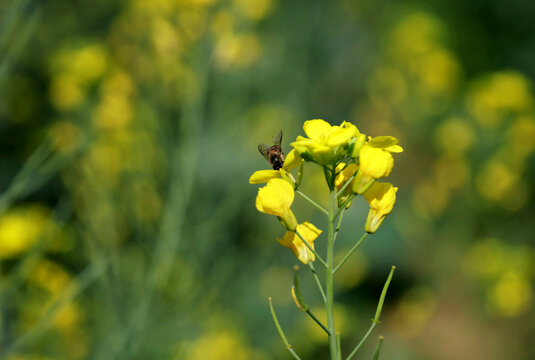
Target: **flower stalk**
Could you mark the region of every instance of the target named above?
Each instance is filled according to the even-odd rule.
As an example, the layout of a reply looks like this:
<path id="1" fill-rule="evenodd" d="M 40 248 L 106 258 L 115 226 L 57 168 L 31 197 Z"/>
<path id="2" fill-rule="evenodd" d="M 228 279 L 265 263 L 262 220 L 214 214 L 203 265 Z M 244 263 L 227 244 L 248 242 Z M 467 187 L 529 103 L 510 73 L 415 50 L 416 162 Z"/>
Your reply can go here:
<path id="1" fill-rule="evenodd" d="M 334 227 L 336 208 L 335 210 L 336 202 L 336 194 L 335 190 L 331 188 L 330 193 L 329 207 L 328 224 L 327 253 L 326 280 L 326 300 L 327 322 L 329 333 L 329 345 L 331 357 L 331 360 L 337 360 L 338 356 L 338 350 L 335 332 L 334 307 L 334 275 L 333 271 L 334 251 Z"/>
<path id="2" fill-rule="evenodd" d="M 393 265 L 383 288 L 377 308 L 375 316 L 372 320 L 372 323 L 370 327 L 367 332 L 359 343 L 351 353 L 345 360 L 350 360 L 356 354 L 363 344 L 367 339 L 375 327 L 379 324 L 379 320 L 382 310 L 387 291 L 395 270 L 397 268 Z"/>
<path id="3" fill-rule="evenodd" d="M 262 144 L 258 147 L 273 169 L 256 171 L 249 179 L 250 184 L 268 183 L 259 189 L 255 207 L 261 212 L 275 216 L 286 230 L 285 236 L 276 240 L 283 246 L 290 249 L 299 261 L 308 265 L 320 294 L 326 313 L 326 325 L 313 314 L 302 293 L 298 273 L 298 266 L 294 267 L 294 279 L 290 294 L 299 310 L 307 314 L 327 334 L 331 360 L 342 360 L 341 335 L 335 325 L 334 277 L 338 271 L 357 250 L 369 234 L 375 233 L 392 210 L 396 199 L 397 187 L 377 180 L 389 175 L 393 168 L 394 160 L 392 153 L 402 152 L 397 139 L 390 136 L 367 137 L 352 124 L 344 121 L 340 126 L 333 126 L 321 119 L 306 121 L 303 127 L 307 137 L 300 136 L 291 144 L 294 148 L 285 158 L 281 148 L 280 140 L 270 147 Z M 351 207 L 355 198 L 361 194 L 370 207 L 364 228 L 365 232 L 344 256 L 338 264 L 334 264 L 335 242 L 340 231 L 345 210 Z M 304 162 L 313 162 L 322 167 L 329 192 L 328 208 L 326 209 L 299 189 L 303 178 Z M 291 209 L 296 193 L 327 217 L 326 252 L 324 256 L 319 254 L 314 243 L 323 232 L 309 221 L 299 222 Z M 361 340 L 346 359 L 352 359 L 378 324 L 388 288 L 396 267 L 392 267 L 382 291 L 372 324 Z M 270 298 L 269 301 L 270 310 L 277 330 L 287 350 L 296 359 L 300 359 L 288 341 L 279 323 Z M 325 276 L 322 280 L 313 265 L 316 261 L 323 267 Z M 277 150 L 275 157 L 284 163 L 273 167 L 272 155 L 267 152 Z M 381 337 L 373 358 L 378 358 L 383 341 Z M 289 172 L 297 167 L 296 177 Z M 283 138 L 281 132 L 277 139 Z"/>
<path id="4" fill-rule="evenodd" d="M 268 299 L 271 314 L 275 325 L 280 337 L 284 344 L 288 352 L 297 360 L 301 360 L 301 359 L 293 349 L 291 344 L 289 343 L 285 334 L 281 327 L 275 312 L 272 302 L 272 298 L 270 296 Z"/>
<path id="5" fill-rule="evenodd" d="M 380 351 L 384 340 L 384 336 L 380 335 L 382 336 L 379 336 L 377 347 L 372 359 L 373 360 L 378 360 L 379 358 Z"/>

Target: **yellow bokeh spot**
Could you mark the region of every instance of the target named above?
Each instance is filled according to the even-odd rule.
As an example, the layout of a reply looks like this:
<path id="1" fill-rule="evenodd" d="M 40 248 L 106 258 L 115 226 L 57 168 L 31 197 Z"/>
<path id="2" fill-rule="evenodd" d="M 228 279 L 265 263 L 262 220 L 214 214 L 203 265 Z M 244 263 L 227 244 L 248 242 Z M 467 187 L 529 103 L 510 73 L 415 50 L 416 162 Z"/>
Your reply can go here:
<path id="1" fill-rule="evenodd" d="M 99 180 L 105 182 L 106 184 L 113 185 L 118 181 L 118 177 L 124 165 L 121 149 L 110 142 L 100 142 L 92 147 L 89 152 L 86 164 L 87 170 L 92 176 L 96 176 Z"/>
<path id="2" fill-rule="evenodd" d="M 465 273 L 475 279 L 486 288 L 486 300 L 487 310 L 495 316 L 504 317 L 515 317 L 528 309 L 533 297 L 533 292 L 530 280 L 532 272 L 532 265 L 535 259 L 535 253 L 531 247 L 515 245 L 492 238 L 485 238 L 475 243 L 468 252 L 463 265 Z"/>
<path id="3" fill-rule="evenodd" d="M 524 111 L 533 105 L 533 98 L 531 92 L 531 85 L 528 79 L 520 73 L 513 71 L 495 73 L 476 81 L 471 87 L 467 96 L 467 103 L 469 111 L 474 117 L 478 124 L 482 126 L 494 126 L 502 122 L 509 113 L 518 113 Z"/>
<path id="4" fill-rule="evenodd" d="M 134 211 L 138 219 L 144 222 L 154 220 L 158 218 L 161 213 L 162 207 L 162 201 L 155 188 L 149 184 L 143 183 L 145 184 L 138 184 L 134 187 L 133 191 L 134 203 Z"/>
<path id="5" fill-rule="evenodd" d="M 212 331 L 202 335 L 188 346 L 185 352 L 185 356 L 181 357 L 182 358 L 190 360 L 204 360 L 208 359 L 213 360 L 249 360 L 251 357 L 251 352 L 248 346 L 245 345 L 241 337 L 237 334 L 226 330 L 220 331 Z"/>
<path id="6" fill-rule="evenodd" d="M 464 263 L 465 271 L 472 276 L 481 279 L 492 279 L 499 275 L 504 269 L 508 267 L 508 258 L 505 246 L 500 243 L 497 239 L 488 238 L 475 243 L 467 254 Z"/>
<path id="7" fill-rule="evenodd" d="M 481 195 L 489 200 L 494 202 L 511 211 L 516 211 L 522 208 L 526 203 L 528 199 L 528 188 L 521 178 L 519 173 L 503 163 L 498 161 L 491 160 L 480 171 L 476 178 L 476 182 L 477 188 Z"/>
<path id="8" fill-rule="evenodd" d="M 120 96 L 105 96 L 97 107 L 93 116 L 93 123 L 99 128 L 109 130 L 119 130 L 127 126 L 130 122 L 132 118 L 132 106 L 130 102 L 127 98 Z"/>
<path id="9" fill-rule="evenodd" d="M 351 329 L 353 329 L 357 326 L 356 321 L 353 320 L 351 310 L 341 304 L 335 304 L 334 309 L 335 331 L 343 334 Z M 307 318 L 303 320 L 306 334 L 305 336 L 307 340 L 314 341 L 318 343 L 328 343 L 328 338 L 324 330 L 318 326 L 315 322 Z M 311 311 L 323 324 L 327 325 L 327 315 L 325 307 L 313 307 Z"/>
<path id="10" fill-rule="evenodd" d="M 247 67 L 255 63 L 260 57 L 262 50 L 261 44 L 257 36 L 251 33 L 243 33 L 241 34 L 230 34 L 220 37 L 217 42 L 215 50 L 215 60 L 220 67 L 225 69 L 230 68 L 242 68 Z"/>
<path id="11" fill-rule="evenodd" d="M 245 17 L 252 20 L 258 21 L 264 18 L 271 13 L 274 7 L 274 0 L 234 0 L 234 3 L 239 12 Z"/>
<path id="12" fill-rule="evenodd" d="M 63 267 L 56 263 L 45 259 L 43 259 L 38 262 L 32 270 L 29 276 L 29 281 L 39 287 L 48 291 L 52 295 L 58 295 L 65 290 L 72 280 L 71 276 Z"/>
<path id="13" fill-rule="evenodd" d="M 443 30 L 442 29 L 443 25 L 433 15 L 422 12 L 415 12 L 404 17 L 397 25 L 394 29 L 391 39 L 393 46 L 391 50 L 395 56 L 402 58 L 409 56 L 421 55 L 434 49 L 438 43 Z"/>
<path id="14" fill-rule="evenodd" d="M 57 122 L 52 125 L 49 131 L 52 142 L 53 148 L 59 152 L 64 153 L 70 153 L 76 149 L 77 149 L 80 144 L 81 133 L 79 127 L 69 121 L 62 120 Z"/>
<path id="15" fill-rule="evenodd" d="M 107 68 L 108 62 L 106 53 L 104 47 L 98 44 L 88 44 L 75 49 L 68 48 L 62 50 L 55 54 L 52 60 L 52 69 L 53 75 L 50 88 L 50 97 L 53 104 L 58 110 L 66 111 L 75 109 L 82 104 L 85 99 L 86 86 L 93 82 L 104 74 Z"/>
<path id="16" fill-rule="evenodd" d="M 394 323 L 402 329 L 401 335 L 411 337 L 422 333 L 425 329 L 436 307 L 436 297 L 431 290 L 425 287 L 415 287 L 410 289 L 403 295 L 401 300 L 394 313 Z"/>
<path id="17" fill-rule="evenodd" d="M 458 189 L 467 183 L 470 179 L 471 171 L 469 164 L 464 158 L 447 158 L 438 158 L 433 165 L 435 178 L 441 187 L 447 187 L 451 189 Z"/>
<path id="18" fill-rule="evenodd" d="M 47 209 L 41 206 L 34 205 L 24 208 L 20 208 L 11 210 L 4 214 L 0 219 L 0 259 L 4 259 L 14 257 L 23 253 L 32 247 L 45 230 L 48 223 L 49 213 Z"/>
<path id="19" fill-rule="evenodd" d="M 178 0 L 177 2 L 179 3 L 181 7 L 194 6 L 206 6 L 214 4 L 218 0 Z M 168 0 L 162 0 L 165 2 Z"/>
<path id="20" fill-rule="evenodd" d="M 72 110 L 79 106 L 85 99 L 85 91 L 76 80 L 76 78 L 70 75 L 59 75 L 52 78 L 50 89 L 50 96 L 52 104 L 59 110 L 67 111 L 68 110 Z"/>
<path id="21" fill-rule="evenodd" d="M 179 56 L 183 45 L 175 28 L 171 23 L 160 17 L 153 20 L 151 34 L 152 42 L 156 50 L 158 57 L 162 58 L 166 60 L 175 59 Z"/>
<path id="22" fill-rule="evenodd" d="M 530 280 L 522 274 L 510 271 L 503 274 L 498 281 L 487 293 L 488 306 L 493 313 L 498 316 L 511 317 L 517 316 L 526 311 L 529 307 L 533 296 L 533 292 L 531 287 Z"/>
<path id="23" fill-rule="evenodd" d="M 199 9 L 190 8 L 180 10 L 178 15 L 179 27 L 181 36 L 181 40 L 185 41 L 186 45 L 192 44 L 199 40 L 205 32 L 207 27 L 207 18 L 205 10 Z"/>
<path id="24" fill-rule="evenodd" d="M 421 57 L 418 66 L 417 73 L 421 81 L 422 89 L 425 92 L 429 92 L 433 94 L 447 94 L 451 93 L 456 89 L 460 74 L 460 66 L 452 53 L 447 50 L 441 49 L 439 50 L 435 50 Z"/>
<path id="25" fill-rule="evenodd" d="M 518 167 L 522 167 L 527 158 L 535 151 L 535 116 L 523 115 L 516 119 L 508 130 L 507 135 L 508 145 L 507 143 L 507 148 L 508 157 L 516 163 Z"/>
<path id="26" fill-rule="evenodd" d="M 63 49 L 53 56 L 52 63 L 53 72 L 57 74 L 64 74 L 73 77 L 74 81 L 81 85 L 86 85 L 102 76 L 106 70 L 108 65 L 108 61 L 105 48 L 100 44 L 89 44 L 74 48 L 67 48 Z"/>
<path id="27" fill-rule="evenodd" d="M 221 10 L 215 14 L 211 22 L 210 26 L 212 34 L 217 37 L 221 36 L 224 34 L 229 34 L 233 32 L 235 28 L 235 18 L 229 11 L 225 10 Z"/>
<path id="28" fill-rule="evenodd" d="M 81 320 L 81 315 L 82 317 L 81 311 L 79 307 L 76 303 L 69 303 L 61 308 L 57 313 L 55 318 L 54 323 L 57 327 L 64 331 L 69 331 L 77 328 Z"/>
<path id="29" fill-rule="evenodd" d="M 104 96 L 127 97 L 132 96 L 135 90 L 135 85 L 131 77 L 128 73 L 124 71 L 116 68 L 113 72 L 106 76 L 102 84 L 100 89 L 100 93 Z"/>
<path id="30" fill-rule="evenodd" d="M 117 130 L 124 129 L 131 122 L 133 115 L 131 97 L 135 90 L 132 80 L 128 74 L 120 70 L 116 70 L 109 76 L 107 76 L 102 85 L 100 91 L 102 97 L 100 102 L 94 112 L 92 120 L 97 127 L 106 130 Z"/>
<path id="31" fill-rule="evenodd" d="M 407 87 L 407 83 L 402 73 L 394 67 L 382 66 L 375 70 L 368 82 L 368 87 L 370 95 L 375 102 L 383 99 L 396 105 L 400 104 L 407 99 L 408 92 Z"/>
<path id="32" fill-rule="evenodd" d="M 79 50 L 74 52 L 70 63 L 69 70 L 71 74 L 79 79 L 80 82 L 85 83 L 94 80 L 99 77 L 102 76 L 106 69 L 107 65 L 107 57 L 103 46 L 98 44 L 92 44 L 83 47 Z"/>
<path id="33" fill-rule="evenodd" d="M 455 117 L 451 117 L 442 122 L 436 130 L 435 133 L 435 142 L 438 148 L 443 152 L 450 155 L 460 156 L 470 150 L 476 138 L 475 132 L 469 124 L 462 119 Z"/>
<path id="34" fill-rule="evenodd" d="M 532 264 L 535 260 L 535 252 L 529 247 L 511 245 L 494 238 L 485 238 L 475 243 L 469 250 L 464 261 L 464 269 L 467 274 L 480 280 L 495 281 L 502 274 L 507 271 L 513 270 L 518 273 L 529 274 L 531 271 Z"/>

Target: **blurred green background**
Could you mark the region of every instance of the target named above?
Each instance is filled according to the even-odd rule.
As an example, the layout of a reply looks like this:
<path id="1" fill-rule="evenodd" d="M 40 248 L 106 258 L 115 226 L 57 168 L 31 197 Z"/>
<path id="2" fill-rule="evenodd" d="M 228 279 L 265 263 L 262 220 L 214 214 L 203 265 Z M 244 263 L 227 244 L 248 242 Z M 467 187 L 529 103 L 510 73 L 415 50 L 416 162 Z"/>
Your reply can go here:
<path id="1" fill-rule="evenodd" d="M 305 359 L 327 359 L 327 340 L 311 320 L 297 310 L 289 294 L 294 256 L 274 240 L 284 232 L 275 219 L 254 210 L 257 186 L 247 184 L 251 172 L 269 167 L 255 147 L 283 129 L 283 150 L 287 152 L 306 119 L 323 118 L 335 125 L 347 119 L 368 135 L 396 135 L 405 151 L 398 156 L 390 181 L 399 187 L 397 204 L 378 232 L 367 240 L 336 280 L 337 318 L 346 355 L 368 327 L 390 265 L 397 265 L 380 325 L 360 354 L 363 359 L 371 358 L 378 334 L 386 335 L 381 359 L 535 359 L 534 257 L 535 211 L 535 114 L 533 84 L 535 77 L 535 2 L 522 0 L 355 1 L 283 0 L 144 0 L 122 1 L 86 0 L 1 0 L 0 9 L 0 358 L 13 360 L 76 359 L 170 359 L 259 360 L 288 358 L 270 317 L 266 297 L 272 296 L 281 322 L 297 352 Z M 360 198 L 346 216 L 337 244 L 340 255 L 361 236 L 368 207 Z M 326 199 L 321 171 L 307 163 L 303 190 L 315 200 Z M 325 229 L 321 215 L 299 198 L 292 207 L 298 218 Z M 302 271 L 306 299 L 316 308 L 321 303 L 309 273 Z"/>

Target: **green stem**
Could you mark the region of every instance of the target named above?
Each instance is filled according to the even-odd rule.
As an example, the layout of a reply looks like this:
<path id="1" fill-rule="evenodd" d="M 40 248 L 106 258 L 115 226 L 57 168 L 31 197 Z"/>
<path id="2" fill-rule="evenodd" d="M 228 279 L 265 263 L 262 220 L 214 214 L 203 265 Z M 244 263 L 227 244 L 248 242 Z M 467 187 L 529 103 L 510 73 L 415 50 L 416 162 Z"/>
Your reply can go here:
<path id="1" fill-rule="evenodd" d="M 294 284 L 292 289 L 293 291 L 293 296 L 297 306 L 302 311 L 307 313 L 328 335 L 329 334 L 328 330 L 323 324 L 310 310 L 309 305 L 305 302 L 301 292 L 299 277 L 299 267 L 294 265 L 294 275 L 293 280 Z"/>
<path id="2" fill-rule="evenodd" d="M 335 242 L 342 222 L 343 216 L 345 212 L 345 207 L 344 207 L 338 219 L 338 222 L 335 231 L 334 235 L 334 239 L 333 241 Z"/>
<path id="3" fill-rule="evenodd" d="M 326 296 L 323 287 L 315 269 L 313 262 L 309 262 L 308 264 L 312 272 L 318 288 L 320 292 L 324 302 L 324 305 L 326 302 Z"/>
<path id="4" fill-rule="evenodd" d="M 375 316 L 372 320 L 372 324 L 368 331 L 359 343 L 352 352 L 345 360 L 350 360 L 357 352 L 369 336 L 375 327 L 379 322 L 380 314 L 381 316 L 382 309 L 388 288 L 396 268 L 395 266 L 392 266 L 391 270 L 383 288 L 378 305 Z"/>
<path id="5" fill-rule="evenodd" d="M 355 348 L 351 354 L 346 358 L 346 360 L 350 360 L 357 352 L 363 344 L 367 339 L 377 324 L 376 322 L 373 322 L 369 329 L 365 335 L 359 343 Z"/>
<path id="6" fill-rule="evenodd" d="M 384 338 L 385 337 L 381 335 L 379 338 L 376 350 L 373 356 L 372 360 L 378 360 L 380 352 Z"/>
<path id="7" fill-rule="evenodd" d="M 350 177 L 338 192 L 337 195 L 337 197 L 341 195 L 352 182 L 354 180 L 355 176 L 354 174 L 352 177 Z"/>
<path id="8" fill-rule="evenodd" d="M 329 345 L 331 357 L 331 360 L 337 360 L 338 356 L 337 355 L 338 351 L 337 348 L 335 332 L 334 314 L 333 283 L 333 266 L 334 244 L 334 229 L 336 198 L 336 193 L 332 185 L 331 187 L 329 205 L 328 227 L 327 250 L 326 282 L 326 301 L 327 323 L 330 335 L 329 336 Z"/>
<path id="9" fill-rule="evenodd" d="M 378 323 L 382 310 L 382 309 L 388 288 L 390 283 L 393 276 L 393 274 L 396 268 L 395 266 L 392 266 L 391 270 L 383 288 L 378 305 L 375 316 L 373 320 L 373 321 Z"/>
<path id="10" fill-rule="evenodd" d="M 296 190 L 294 191 L 298 194 L 314 206 L 322 212 L 327 215 L 328 215 L 328 213 L 326 209 L 325 209 L 320 205 L 314 201 L 302 192 L 300 190 Z"/>
<path id="11" fill-rule="evenodd" d="M 303 237 L 296 229 L 295 232 L 297 235 L 308 249 L 312 252 L 322 265 L 325 269 L 327 266 L 327 264 L 312 247 Z"/>
<path id="12" fill-rule="evenodd" d="M 288 341 L 279 323 L 274 309 L 272 304 L 272 300 L 270 296 L 268 299 L 271 314 L 276 327 L 279 334 L 287 350 L 295 359 L 300 360 L 301 360 L 299 356 L 297 355 L 293 349 L 291 344 Z"/>
<path id="13" fill-rule="evenodd" d="M 341 261 L 335 268 L 333 271 L 333 274 L 335 274 L 341 267 L 357 249 L 366 237 L 367 237 L 368 233 L 366 232 L 365 232 L 356 244 L 352 247 Z"/>
<path id="14" fill-rule="evenodd" d="M 329 336 L 329 331 L 325 325 L 309 310 L 305 311 Z"/>

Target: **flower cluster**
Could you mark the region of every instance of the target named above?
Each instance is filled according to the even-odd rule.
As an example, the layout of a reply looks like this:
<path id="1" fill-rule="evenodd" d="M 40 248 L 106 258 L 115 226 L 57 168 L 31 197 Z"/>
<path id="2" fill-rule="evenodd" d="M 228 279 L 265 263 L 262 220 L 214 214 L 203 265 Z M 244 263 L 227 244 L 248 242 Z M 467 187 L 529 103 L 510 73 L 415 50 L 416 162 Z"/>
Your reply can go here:
<path id="1" fill-rule="evenodd" d="M 345 121 L 339 126 L 333 126 L 321 119 L 305 121 L 303 126 L 306 137 L 300 136 L 291 144 L 293 148 L 286 157 L 283 167 L 279 170 L 258 170 L 248 179 L 251 184 L 267 183 L 265 187 L 260 188 L 256 200 L 256 208 L 261 212 L 276 216 L 287 231 L 282 240 L 278 239 L 279 243 L 291 249 L 298 259 L 305 264 L 315 260 L 314 251 L 314 241 L 322 232 L 312 224 L 308 222 L 299 223 L 291 209 L 295 194 L 300 184 L 303 170 L 303 162 L 314 162 L 325 169 L 327 183 L 330 189 L 336 192 L 339 208 L 346 208 L 350 206 L 354 197 L 362 194 L 370 206 L 365 228 L 366 233 L 374 233 L 382 223 L 385 217 L 391 212 L 396 199 L 397 188 L 388 183 L 383 183 L 376 181 L 389 175 L 393 167 L 394 162 L 392 154 L 403 151 L 396 138 L 389 136 L 368 137 L 360 132 L 356 126 Z M 299 171 L 296 179 L 289 171 L 298 167 Z"/>

